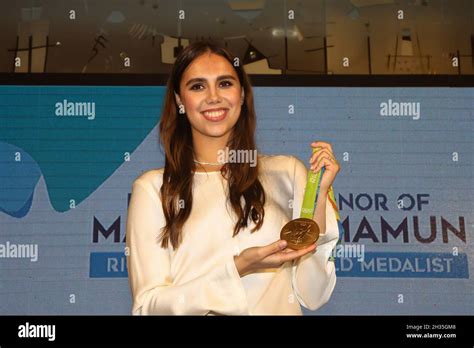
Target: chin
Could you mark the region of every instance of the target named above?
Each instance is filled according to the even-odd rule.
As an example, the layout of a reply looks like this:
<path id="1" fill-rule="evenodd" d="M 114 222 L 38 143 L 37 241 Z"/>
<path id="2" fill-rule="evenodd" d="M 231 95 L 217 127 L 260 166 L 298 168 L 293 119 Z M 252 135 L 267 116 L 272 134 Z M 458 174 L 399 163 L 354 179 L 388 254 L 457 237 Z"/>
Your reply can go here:
<path id="1" fill-rule="evenodd" d="M 204 135 L 211 137 L 221 137 L 227 134 L 229 132 L 227 131 L 222 131 L 218 132 L 214 131 L 208 131 L 203 133 L 206 134 Z"/>

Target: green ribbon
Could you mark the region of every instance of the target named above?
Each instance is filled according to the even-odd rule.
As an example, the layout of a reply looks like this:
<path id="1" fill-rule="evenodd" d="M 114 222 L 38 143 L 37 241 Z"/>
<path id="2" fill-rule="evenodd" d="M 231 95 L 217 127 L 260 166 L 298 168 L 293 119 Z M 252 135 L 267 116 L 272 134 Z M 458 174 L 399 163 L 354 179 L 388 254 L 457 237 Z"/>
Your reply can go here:
<path id="1" fill-rule="evenodd" d="M 314 173 L 311 169 L 308 172 L 307 179 L 301 211 L 300 218 L 306 218 L 313 219 L 317 196 L 319 192 L 322 175 L 324 171 L 324 166 L 318 173 Z M 313 154 L 322 147 L 317 147 L 312 149 Z"/>

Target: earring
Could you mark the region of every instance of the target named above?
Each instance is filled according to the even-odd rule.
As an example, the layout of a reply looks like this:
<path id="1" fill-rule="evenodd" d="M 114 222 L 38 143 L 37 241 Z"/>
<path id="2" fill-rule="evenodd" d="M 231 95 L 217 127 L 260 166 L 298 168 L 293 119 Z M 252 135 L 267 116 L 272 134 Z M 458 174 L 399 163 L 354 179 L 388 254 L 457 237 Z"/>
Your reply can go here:
<path id="1" fill-rule="evenodd" d="M 179 107 L 179 114 L 185 114 L 185 110 L 184 105 L 180 104 Z"/>

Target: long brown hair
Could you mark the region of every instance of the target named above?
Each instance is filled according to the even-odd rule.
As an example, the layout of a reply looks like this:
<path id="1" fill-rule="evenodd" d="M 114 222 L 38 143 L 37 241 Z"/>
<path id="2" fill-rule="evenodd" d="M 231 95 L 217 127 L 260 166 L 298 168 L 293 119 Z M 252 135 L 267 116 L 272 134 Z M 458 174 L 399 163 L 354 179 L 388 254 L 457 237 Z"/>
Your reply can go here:
<path id="1" fill-rule="evenodd" d="M 234 64 L 234 56 L 225 48 L 210 40 L 200 40 L 190 44 L 180 52 L 173 66 L 172 71 L 167 83 L 167 91 L 159 125 L 160 138 L 165 154 L 165 164 L 163 176 L 163 183 L 160 191 L 163 211 L 166 221 L 161 234 L 161 246 L 167 248 L 170 241 L 175 250 L 182 242 L 182 228 L 190 214 L 193 202 L 192 191 L 193 176 L 196 168 L 194 161 L 192 136 L 190 122 L 185 114 L 180 115 L 174 93 L 180 96 L 180 84 L 184 71 L 192 61 L 204 53 L 209 52 L 222 56 L 232 65 L 238 76 L 240 83 L 244 90 L 244 102 L 241 108 L 240 117 L 234 126 L 227 145 L 230 150 L 243 150 L 256 151 L 254 136 L 256 125 L 256 119 L 252 89 L 250 81 L 241 64 Z M 248 163 L 226 163 L 221 170 L 228 183 L 228 199 L 237 217 L 237 221 L 234 228 L 233 236 L 237 235 L 241 228 L 247 227 L 249 218 L 257 225 L 251 230 L 252 234 L 262 226 L 264 217 L 265 192 L 259 178 L 259 160 L 254 168 Z M 241 204 L 242 196 L 245 203 L 243 208 Z"/>

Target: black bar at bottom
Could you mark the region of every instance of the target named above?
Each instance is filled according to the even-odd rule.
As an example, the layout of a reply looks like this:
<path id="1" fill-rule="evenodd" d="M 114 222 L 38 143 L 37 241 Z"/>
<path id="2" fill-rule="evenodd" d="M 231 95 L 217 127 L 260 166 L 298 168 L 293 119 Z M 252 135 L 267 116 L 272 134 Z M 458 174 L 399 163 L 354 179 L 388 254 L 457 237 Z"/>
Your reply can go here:
<path id="1" fill-rule="evenodd" d="M 217 316 L 205 317 L 183 316 L 0 316 L 0 347 L 5 348 L 15 345 L 96 344 L 130 344 L 134 346 L 142 344 L 176 344 L 180 343 L 199 344 L 225 344 L 229 343 L 248 344 L 267 344 L 278 343 L 292 346 L 296 343 L 325 344 L 379 344 L 450 345 L 460 345 L 472 347 L 474 343 L 474 316 L 304 316 L 300 317 L 286 316 Z M 51 327 L 43 325 L 54 325 L 54 341 Z M 43 337 L 30 337 L 42 334 Z"/>

